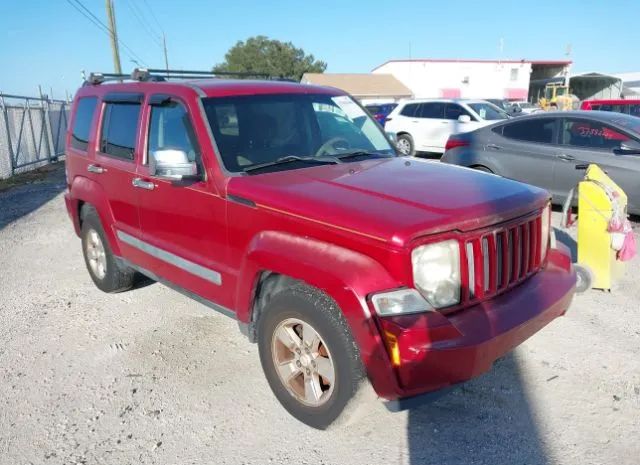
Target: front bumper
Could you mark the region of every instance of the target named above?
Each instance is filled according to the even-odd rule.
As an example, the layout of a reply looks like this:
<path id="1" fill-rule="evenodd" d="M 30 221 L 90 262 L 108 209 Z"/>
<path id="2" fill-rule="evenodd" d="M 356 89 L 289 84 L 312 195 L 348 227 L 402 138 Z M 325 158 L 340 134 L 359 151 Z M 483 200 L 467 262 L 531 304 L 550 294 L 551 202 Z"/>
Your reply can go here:
<path id="1" fill-rule="evenodd" d="M 417 395 L 441 389 L 473 378 L 489 370 L 495 361 L 530 337 L 554 319 L 567 311 L 574 295 L 576 278 L 566 249 L 560 244 L 561 249 L 552 249 L 549 254 L 548 266 L 516 287 L 501 295 L 451 315 L 433 312 L 411 315 L 379 318 L 378 323 L 383 336 L 391 334 L 391 339 L 396 339 L 401 361 L 393 370 L 395 374 L 395 388 L 390 391 L 387 383 L 379 390 L 375 379 L 371 382 L 381 396 L 390 400 Z M 387 363 L 391 363 L 387 356 Z"/>

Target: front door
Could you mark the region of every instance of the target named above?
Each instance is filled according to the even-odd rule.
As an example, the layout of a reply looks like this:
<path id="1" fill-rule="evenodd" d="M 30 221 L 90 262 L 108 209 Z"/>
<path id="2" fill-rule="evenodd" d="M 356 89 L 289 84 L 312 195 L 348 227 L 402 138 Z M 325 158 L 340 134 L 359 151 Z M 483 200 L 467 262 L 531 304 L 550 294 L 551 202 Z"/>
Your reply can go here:
<path id="1" fill-rule="evenodd" d="M 178 98 L 166 95 L 151 95 L 147 101 L 144 118 L 148 135 L 144 158 L 138 169 L 138 190 L 140 222 L 143 236 L 135 245 L 146 252 L 145 262 L 139 264 L 159 277 L 215 303 L 228 307 L 232 306 L 232 293 L 223 291 L 227 286 L 230 277 L 224 265 L 227 252 L 225 217 L 225 200 L 218 195 L 207 166 L 211 161 L 204 158 L 198 140 L 207 140 L 207 134 L 196 135 L 193 116 L 199 114 L 195 103 L 191 109 L 188 104 Z M 186 153 L 190 161 L 195 161 L 198 167 L 198 179 L 187 181 L 173 181 L 150 175 L 149 159 L 152 154 L 163 150 L 180 150 Z"/>
<path id="2" fill-rule="evenodd" d="M 445 103 L 441 102 L 427 102 L 420 105 L 419 124 L 422 145 L 421 150 L 438 152 L 442 152 L 449 133 L 450 122 L 444 116 Z"/>

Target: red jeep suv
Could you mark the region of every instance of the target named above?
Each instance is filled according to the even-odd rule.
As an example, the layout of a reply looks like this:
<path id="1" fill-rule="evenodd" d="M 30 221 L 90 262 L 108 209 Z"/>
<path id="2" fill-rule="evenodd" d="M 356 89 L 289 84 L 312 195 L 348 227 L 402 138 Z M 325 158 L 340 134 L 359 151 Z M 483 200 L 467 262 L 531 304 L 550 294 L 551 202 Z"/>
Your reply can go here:
<path id="1" fill-rule="evenodd" d="M 394 409 L 401 408 L 413 397 L 462 382 L 489 370 L 495 361 L 567 310 L 574 294 L 575 276 L 567 250 L 550 240 L 549 193 L 535 187 L 464 168 L 398 156 L 391 140 L 355 99 L 338 89 L 272 80 L 171 79 L 138 70 L 125 82 L 111 82 L 103 75 L 92 75 L 75 96 L 67 139 L 66 164 L 68 188 L 65 195 L 67 209 L 81 241 L 88 272 L 98 288 L 109 293 L 130 289 L 138 272 L 166 285 L 238 321 L 241 331 L 258 344 L 262 367 L 275 396 L 291 414 L 308 425 L 323 429 L 336 420 L 367 382 Z"/>

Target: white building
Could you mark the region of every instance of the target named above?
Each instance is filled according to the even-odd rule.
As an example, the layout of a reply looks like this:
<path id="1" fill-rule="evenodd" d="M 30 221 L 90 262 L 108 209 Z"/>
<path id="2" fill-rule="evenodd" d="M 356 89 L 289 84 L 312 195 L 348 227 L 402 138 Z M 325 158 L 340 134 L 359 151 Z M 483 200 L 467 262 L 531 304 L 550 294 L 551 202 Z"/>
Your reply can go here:
<path id="1" fill-rule="evenodd" d="M 488 60 L 421 59 L 412 60 L 391 60 L 376 68 L 371 72 L 391 74 L 411 90 L 416 98 L 503 98 L 513 100 L 528 100 L 531 96 L 531 85 L 535 83 L 544 87 L 544 83 L 563 78 L 568 75 L 570 61 Z"/>

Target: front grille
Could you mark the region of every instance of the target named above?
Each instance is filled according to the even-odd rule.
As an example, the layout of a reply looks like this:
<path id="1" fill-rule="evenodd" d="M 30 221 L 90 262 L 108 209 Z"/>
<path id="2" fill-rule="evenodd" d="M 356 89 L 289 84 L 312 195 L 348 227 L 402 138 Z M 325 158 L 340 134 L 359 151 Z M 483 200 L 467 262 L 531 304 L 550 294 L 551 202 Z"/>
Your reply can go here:
<path id="1" fill-rule="evenodd" d="M 468 286 L 463 286 L 462 293 L 462 304 L 490 297 L 509 288 L 523 280 L 540 269 L 541 265 L 541 216 L 533 218 L 529 217 L 525 220 L 484 232 L 465 241 L 463 249 L 463 261 L 466 265 Z"/>

